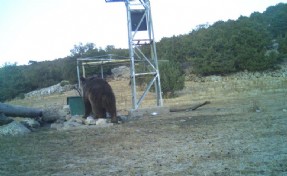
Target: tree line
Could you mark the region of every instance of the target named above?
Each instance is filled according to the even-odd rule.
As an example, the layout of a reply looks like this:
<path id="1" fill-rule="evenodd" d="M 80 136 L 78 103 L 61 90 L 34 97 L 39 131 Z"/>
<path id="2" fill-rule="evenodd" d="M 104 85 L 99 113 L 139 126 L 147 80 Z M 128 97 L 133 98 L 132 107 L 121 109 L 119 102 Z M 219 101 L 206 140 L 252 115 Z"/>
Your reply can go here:
<path id="1" fill-rule="evenodd" d="M 198 26 L 187 34 L 162 38 L 157 44 L 157 52 L 159 60 L 169 60 L 171 64 L 163 64 L 161 72 L 168 73 L 170 68 L 174 74 L 175 73 L 182 77 L 184 73 L 183 70 L 187 70 L 195 74 L 202 75 L 220 74 L 221 75 L 245 70 L 252 71 L 259 71 L 269 69 L 276 69 L 276 65 L 284 60 L 287 56 L 287 4 L 281 3 L 274 6 L 268 7 L 264 13 L 254 12 L 248 17 L 241 16 L 237 20 L 219 21 L 211 25 L 203 24 Z M 18 66 L 15 64 L 5 64 L 0 69 L 0 101 L 8 100 L 20 96 L 27 92 L 52 85 L 58 83 L 63 80 L 67 80 L 71 83 L 77 83 L 76 70 L 76 59 L 80 57 L 93 57 L 111 54 L 128 57 L 129 53 L 128 49 L 115 48 L 112 44 L 103 49 L 96 47 L 96 44 L 90 43 L 85 44 L 79 43 L 72 48 L 69 56 L 51 61 L 36 62 L 31 60 L 28 65 Z M 99 73 L 99 68 L 91 68 L 89 72 Z M 142 46 L 142 50 L 147 53 L 151 51 L 146 46 Z M 110 74 L 110 67 L 104 70 L 105 74 Z M 169 82 L 168 85 L 175 84 L 179 84 Z"/>
<path id="2" fill-rule="evenodd" d="M 90 43 L 84 44 L 80 43 L 74 46 L 74 48 L 70 50 L 71 55 L 63 58 L 56 59 L 52 61 L 45 61 L 39 62 L 31 60 L 28 65 L 23 65 L 17 66 L 16 62 L 12 64 L 8 63 L 0 68 L 0 102 L 11 99 L 15 98 L 16 96 L 23 97 L 25 93 L 38 89 L 50 86 L 58 83 L 62 81 L 62 80 L 66 80 L 73 84 L 77 83 L 77 72 L 76 68 L 77 64 L 77 58 L 93 57 L 107 55 L 107 54 L 124 55 L 128 56 L 128 49 L 117 49 L 111 45 L 108 46 L 104 49 L 96 47 L 94 43 Z M 91 68 L 87 68 L 88 75 L 100 73 L 100 69 L 95 67 Z M 105 74 L 111 74 L 109 67 L 104 69 Z"/>
<path id="3" fill-rule="evenodd" d="M 253 71 L 259 71 L 273 68 L 278 62 L 282 61 L 282 58 L 286 58 L 287 50 L 287 4 L 280 3 L 279 5 L 268 7 L 264 13 L 254 12 L 248 17 L 241 16 L 237 20 L 219 21 L 210 26 L 208 25 L 200 25 L 188 34 L 181 35 L 168 38 L 164 38 L 157 44 L 158 54 L 161 58 L 165 58 L 169 60 L 173 60 L 180 63 L 188 67 L 195 73 L 204 75 L 217 74 L 224 74 L 246 70 Z"/>

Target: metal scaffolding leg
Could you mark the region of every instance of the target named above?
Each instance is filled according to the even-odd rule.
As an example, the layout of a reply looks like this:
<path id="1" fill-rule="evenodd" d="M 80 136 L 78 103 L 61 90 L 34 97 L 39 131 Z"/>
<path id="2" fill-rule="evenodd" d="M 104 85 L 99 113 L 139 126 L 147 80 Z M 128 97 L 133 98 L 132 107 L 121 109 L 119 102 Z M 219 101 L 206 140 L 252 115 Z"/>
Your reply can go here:
<path id="1" fill-rule="evenodd" d="M 156 100 L 156 106 L 163 106 L 162 96 L 161 92 L 160 75 L 158 67 L 157 55 L 156 50 L 156 46 L 154 38 L 154 34 L 149 0 L 125 0 L 126 4 L 128 27 L 128 40 L 129 44 L 130 64 L 130 73 L 132 96 L 132 101 L 133 109 L 138 109 L 144 99 L 146 95 L 150 90 L 153 84 L 155 86 Z M 141 76 L 143 75 L 151 75 L 152 77 L 145 90 L 143 94 L 137 99 L 136 82 L 136 76 Z M 147 64 L 148 68 L 148 71 L 143 73 L 136 70 L 135 64 L 137 61 L 141 61 Z M 148 55 L 142 51 L 140 46 L 145 45 L 150 45 L 150 51 L 149 55 Z M 144 36 L 144 38 L 138 38 L 138 36 Z"/>

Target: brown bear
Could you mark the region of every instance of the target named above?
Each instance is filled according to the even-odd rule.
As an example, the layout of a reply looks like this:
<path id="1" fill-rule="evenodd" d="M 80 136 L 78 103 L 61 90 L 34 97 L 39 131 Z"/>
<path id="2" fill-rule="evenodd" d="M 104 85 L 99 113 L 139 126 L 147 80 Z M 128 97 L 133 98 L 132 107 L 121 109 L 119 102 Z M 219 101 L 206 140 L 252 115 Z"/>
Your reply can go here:
<path id="1" fill-rule="evenodd" d="M 95 77 L 91 77 L 87 78 L 81 77 L 81 82 L 83 93 L 83 97 L 85 108 L 85 113 L 83 117 L 83 118 L 87 118 L 92 112 L 97 118 L 106 118 L 106 112 L 108 112 L 111 116 L 111 122 L 114 123 L 118 123 L 118 120 L 116 110 L 116 101 L 115 96 L 111 87 L 104 79 L 99 78 Z"/>

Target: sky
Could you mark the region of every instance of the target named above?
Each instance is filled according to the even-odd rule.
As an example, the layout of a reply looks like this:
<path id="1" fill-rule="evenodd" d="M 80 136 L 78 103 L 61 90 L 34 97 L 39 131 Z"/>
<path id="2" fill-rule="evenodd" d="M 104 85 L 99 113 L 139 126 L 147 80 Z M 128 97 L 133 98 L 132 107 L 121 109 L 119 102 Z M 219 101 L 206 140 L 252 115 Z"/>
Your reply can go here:
<path id="1" fill-rule="evenodd" d="M 128 48 L 128 39 L 126 9 L 124 2 L 120 2 L 106 3 L 105 0 L 0 0 L 0 67 L 7 63 L 20 65 L 24 65 L 28 64 L 29 60 L 37 61 L 52 60 L 65 57 L 71 55 L 70 51 L 74 46 L 80 43 L 94 43 L 97 48 L 104 48 L 108 45 L 113 45 L 117 48 Z M 159 42 L 162 37 L 170 37 L 174 35 L 187 34 L 201 24 L 212 24 L 217 21 L 221 20 L 226 21 L 230 19 L 235 20 L 241 16 L 249 16 L 254 12 L 264 12 L 267 7 L 276 5 L 281 2 L 287 3 L 287 0 L 184 0 L 150 0 L 155 39 Z"/>

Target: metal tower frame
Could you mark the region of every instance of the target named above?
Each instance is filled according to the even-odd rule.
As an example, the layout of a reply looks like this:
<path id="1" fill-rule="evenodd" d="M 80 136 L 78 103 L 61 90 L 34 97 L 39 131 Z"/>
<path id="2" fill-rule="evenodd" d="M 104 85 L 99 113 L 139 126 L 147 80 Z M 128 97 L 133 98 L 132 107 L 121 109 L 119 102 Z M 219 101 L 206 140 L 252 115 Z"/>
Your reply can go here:
<path id="1" fill-rule="evenodd" d="M 149 0 L 106 0 L 106 2 L 125 2 L 127 14 L 128 36 L 129 49 L 130 61 L 130 74 L 132 97 L 132 101 L 133 109 L 138 109 L 147 94 L 150 90 L 153 84 L 155 88 L 156 98 L 156 106 L 163 106 L 163 103 L 161 91 L 160 76 L 157 57 L 156 49 L 156 45 L 154 37 L 153 25 L 152 20 L 151 9 Z M 146 76 L 150 74 L 151 79 L 148 83 L 142 95 L 138 98 L 138 93 L 136 89 L 136 77 Z M 146 71 L 141 71 L 135 67 L 135 62 L 145 65 Z M 150 52 L 146 53 L 142 52 L 142 46 L 146 45 L 150 47 Z"/>

